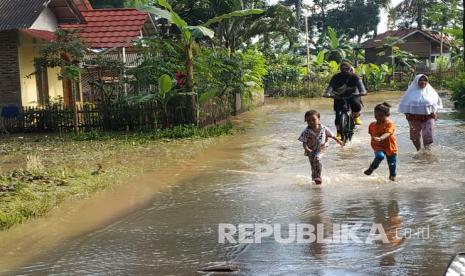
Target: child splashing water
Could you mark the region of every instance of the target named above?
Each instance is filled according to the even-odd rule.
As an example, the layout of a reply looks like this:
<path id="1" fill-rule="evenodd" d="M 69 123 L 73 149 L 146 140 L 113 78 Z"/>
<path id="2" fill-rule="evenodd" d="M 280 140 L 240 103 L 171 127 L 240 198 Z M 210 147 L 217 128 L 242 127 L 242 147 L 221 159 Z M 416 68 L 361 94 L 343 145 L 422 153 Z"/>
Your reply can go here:
<path id="1" fill-rule="evenodd" d="M 321 158 L 328 141 L 330 137 L 342 146 L 344 145 L 342 141 L 334 136 L 332 132 L 325 126 L 320 123 L 320 113 L 314 110 L 310 110 L 305 113 L 305 122 L 307 122 L 307 127 L 301 134 L 298 140 L 303 143 L 303 147 L 305 151 L 304 155 L 308 156 L 311 167 L 312 175 L 312 180 L 315 181 L 315 184 L 322 184 L 321 172 L 322 168 L 321 162 Z"/>
<path id="2" fill-rule="evenodd" d="M 396 175 L 397 151 L 397 144 L 395 134 L 395 124 L 389 119 L 391 106 L 385 102 L 377 105 L 374 110 L 376 122 L 372 122 L 369 127 L 369 133 L 371 137 L 371 145 L 374 151 L 375 155 L 374 161 L 373 161 L 368 169 L 363 172 L 367 175 L 371 175 L 375 169 L 376 170 L 386 155 L 390 173 L 389 178 L 391 181 L 395 181 Z"/>

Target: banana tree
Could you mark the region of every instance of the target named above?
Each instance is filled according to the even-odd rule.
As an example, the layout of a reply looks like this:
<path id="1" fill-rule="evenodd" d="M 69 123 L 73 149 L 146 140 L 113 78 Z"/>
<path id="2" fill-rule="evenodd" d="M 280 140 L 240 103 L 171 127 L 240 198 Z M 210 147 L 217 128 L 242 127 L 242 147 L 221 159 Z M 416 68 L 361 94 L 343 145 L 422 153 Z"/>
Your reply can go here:
<path id="1" fill-rule="evenodd" d="M 415 66 L 419 61 L 416 56 L 408 52 L 402 50 L 398 47 L 393 45 L 392 50 L 392 58 L 394 59 L 396 67 L 406 68 L 410 71 L 414 71 L 415 70 Z"/>
<path id="2" fill-rule="evenodd" d="M 348 43 L 346 39 L 343 35 L 338 38 L 336 31 L 332 28 L 328 26 L 327 33 L 325 40 L 325 44 L 324 48 L 327 52 L 326 59 L 329 61 L 333 60 L 337 62 L 340 62 L 346 59 L 348 53 L 352 51 L 352 46 Z"/>
<path id="3" fill-rule="evenodd" d="M 379 90 L 381 85 L 385 82 L 386 78 L 386 77 L 390 72 L 390 71 L 389 67 L 385 64 L 383 64 L 379 66 L 375 64 L 369 64 L 367 68 L 367 78 L 368 86 L 371 86 L 371 90 L 377 91 Z"/>
<path id="4" fill-rule="evenodd" d="M 165 0 L 157 0 L 153 1 L 161 7 L 161 8 L 153 6 L 144 6 L 138 9 L 156 16 L 167 19 L 170 23 L 175 25 L 180 30 L 182 47 L 184 48 L 186 76 L 187 74 L 186 86 L 191 96 L 189 106 L 192 119 L 192 123 L 197 122 L 197 117 L 195 95 L 193 92 L 194 85 L 193 74 L 193 47 L 195 40 L 207 36 L 205 37 L 214 38 L 214 31 L 208 28 L 209 25 L 219 22 L 222 20 L 237 17 L 245 16 L 253 14 L 259 14 L 264 11 L 259 9 L 240 10 L 236 11 L 212 18 L 205 23 L 197 26 L 189 26 L 186 21 L 181 18 L 173 9 L 169 3 Z"/>
<path id="5" fill-rule="evenodd" d="M 174 97 L 173 89 L 173 81 L 169 75 L 163 74 L 158 80 L 158 93 L 154 94 L 148 94 L 137 100 L 139 102 L 145 102 L 149 101 L 154 100 L 162 107 L 163 116 L 164 118 L 163 127 L 167 127 L 169 123 L 168 116 L 168 104 L 170 100 Z"/>
<path id="6" fill-rule="evenodd" d="M 312 67 L 318 72 L 327 67 L 327 61 L 325 60 L 325 56 L 327 52 L 328 51 L 324 49 L 320 51 L 319 51 L 317 55 L 312 57 Z"/>

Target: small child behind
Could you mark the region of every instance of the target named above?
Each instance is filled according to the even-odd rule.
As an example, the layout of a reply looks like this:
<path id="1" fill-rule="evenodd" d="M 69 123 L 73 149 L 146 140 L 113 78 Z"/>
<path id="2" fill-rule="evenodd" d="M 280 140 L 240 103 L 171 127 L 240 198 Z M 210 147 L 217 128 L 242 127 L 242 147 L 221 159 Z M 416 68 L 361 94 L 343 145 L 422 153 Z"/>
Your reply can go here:
<path id="1" fill-rule="evenodd" d="M 376 122 L 372 122 L 369 126 L 369 133 L 371 136 L 371 145 L 374 151 L 375 157 L 369 168 L 363 172 L 367 175 L 371 175 L 375 169 L 377 169 L 379 165 L 383 160 L 386 155 L 390 173 L 389 178 L 391 181 L 395 181 L 396 175 L 397 151 L 397 144 L 395 134 L 396 125 L 389 119 L 391 105 L 385 102 L 377 105 L 374 110 Z"/>
<path id="2" fill-rule="evenodd" d="M 331 138 L 342 146 L 344 145 L 342 141 L 334 136 L 332 132 L 325 126 L 320 123 L 320 113 L 314 110 L 310 110 L 305 113 L 305 122 L 307 122 L 307 127 L 301 134 L 298 140 L 303 143 L 303 147 L 305 151 L 305 156 L 308 156 L 310 162 L 312 173 L 312 180 L 315 181 L 315 184 L 322 184 L 321 173 L 322 166 L 320 161 L 324 150 L 326 147 L 329 138 Z"/>

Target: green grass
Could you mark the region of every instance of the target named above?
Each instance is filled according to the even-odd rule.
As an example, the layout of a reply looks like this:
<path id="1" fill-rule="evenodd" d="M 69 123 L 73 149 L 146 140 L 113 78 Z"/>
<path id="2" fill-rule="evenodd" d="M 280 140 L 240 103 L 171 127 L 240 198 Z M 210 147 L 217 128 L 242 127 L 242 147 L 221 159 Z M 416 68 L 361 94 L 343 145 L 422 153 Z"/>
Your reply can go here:
<path id="1" fill-rule="evenodd" d="M 233 134 L 236 129 L 232 125 L 229 121 L 225 125 L 217 125 L 206 128 L 199 128 L 194 126 L 184 125 L 178 126 L 168 129 L 162 129 L 149 132 L 125 133 L 114 133 L 93 131 L 79 134 L 77 135 L 73 134 L 69 134 L 70 139 L 78 141 L 88 141 L 97 140 L 102 141 L 114 139 L 131 141 L 144 143 L 148 141 L 163 139 L 172 139 L 195 138 L 204 138 L 220 136 L 220 135 Z"/>
<path id="2" fill-rule="evenodd" d="M 133 133 L 111 133 L 93 132 L 76 135 L 68 134 L 63 136 L 51 135 L 10 136 L 2 140 L 0 144 L 1 162 L 10 164 L 9 169 L 5 170 L 5 166 L 0 167 L 1 171 L 0 176 L 0 230 L 6 229 L 35 217 L 39 217 L 56 208 L 65 200 L 72 198 L 85 198 L 112 185 L 117 185 L 125 179 L 142 173 L 147 169 L 151 169 L 155 166 L 163 166 L 166 159 L 184 158 L 188 155 L 192 155 L 201 150 L 203 146 L 195 146 L 211 143 L 210 139 L 202 139 L 237 133 L 238 130 L 229 123 L 223 125 L 200 129 L 192 126 L 181 126 L 170 129 L 151 132 Z"/>
<path id="3" fill-rule="evenodd" d="M 33 172 L 22 169 L 4 173 L 0 176 L 0 230 L 7 229 L 16 224 L 20 224 L 32 218 L 42 216 L 70 197 L 79 198 L 85 198 L 94 193 L 107 187 L 117 179 L 132 176 L 127 167 L 120 166 L 108 167 L 108 170 L 104 172 L 92 171 L 81 162 L 74 161 L 76 168 L 72 169 L 65 168 L 53 167 Z M 135 167 L 131 167 L 135 173 L 141 173 Z"/>

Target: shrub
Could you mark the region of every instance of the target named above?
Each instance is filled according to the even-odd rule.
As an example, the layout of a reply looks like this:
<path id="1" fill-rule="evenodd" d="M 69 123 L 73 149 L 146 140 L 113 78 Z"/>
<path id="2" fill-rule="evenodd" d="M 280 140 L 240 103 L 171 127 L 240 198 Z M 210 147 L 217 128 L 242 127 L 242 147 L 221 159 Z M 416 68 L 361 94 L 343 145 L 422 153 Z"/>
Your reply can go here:
<path id="1" fill-rule="evenodd" d="M 452 95 L 451 100 L 453 101 L 456 108 L 461 108 L 461 109 L 465 108 L 465 73 L 461 73 L 457 79 L 451 82 L 450 83 L 449 87 L 450 87 L 452 91 Z"/>

